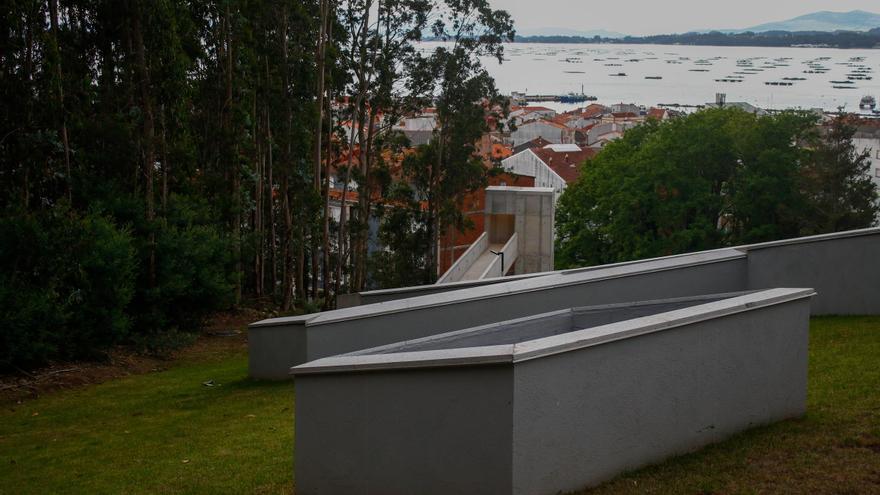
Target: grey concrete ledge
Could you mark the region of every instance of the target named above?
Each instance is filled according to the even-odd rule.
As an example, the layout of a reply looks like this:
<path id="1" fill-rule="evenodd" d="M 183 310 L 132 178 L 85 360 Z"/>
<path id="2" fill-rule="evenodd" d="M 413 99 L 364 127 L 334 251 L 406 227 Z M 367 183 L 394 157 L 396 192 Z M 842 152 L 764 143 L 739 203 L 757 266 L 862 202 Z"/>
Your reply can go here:
<path id="1" fill-rule="evenodd" d="M 880 227 L 869 227 L 871 228 L 860 229 L 808 236 L 754 244 L 739 246 L 735 248 L 740 250 L 747 251 L 800 244 L 830 241 L 865 236 L 876 235 L 880 234 Z"/>
<path id="2" fill-rule="evenodd" d="M 388 345 L 321 359 L 291 368 L 291 375 L 325 373 L 358 372 L 374 370 L 425 368 L 449 366 L 473 366 L 506 363 L 516 363 L 645 335 L 699 322 L 811 297 L 816 294 L 813 289 L 793 288 L 777 288 L 728 297 L 728 294 L 715 295 L 723 299 L 680 309 L 513 344 L 408 352 L 393 352 L 416 344 L 440 341 L 511 325 L 532 322 L 590 310 L 622 308 L 654 304 L 690 301 L 699 301 L 702 297 L 649 301 L 632 304 L 617 304 L 562 310 Z"/>
<path id="3" fill-rule="evenodd" d="M 308 319 L 301 317 L 267 319 L 251 324 L 251 328 L 281 325 L 299 324 L 306 321 L 312 326 L 385 314 L 409 311 L 426 307 L 450 305 L 466 301 L 488 299 L 516 293 L 523 293 L 637 275 L 641 275 L 687 267 L 723 262 L 746 258 L 747 254 L 731 249 L 724 249 L 709 252 L 705 252 L 662 258 L 639 262 L 629 262 L 617 265 L 608 265 L 581 272 L 564 272 L 551 276 L 539 277 L 460 290 L 341 309 L 324 313 L 319 313 Z"/>

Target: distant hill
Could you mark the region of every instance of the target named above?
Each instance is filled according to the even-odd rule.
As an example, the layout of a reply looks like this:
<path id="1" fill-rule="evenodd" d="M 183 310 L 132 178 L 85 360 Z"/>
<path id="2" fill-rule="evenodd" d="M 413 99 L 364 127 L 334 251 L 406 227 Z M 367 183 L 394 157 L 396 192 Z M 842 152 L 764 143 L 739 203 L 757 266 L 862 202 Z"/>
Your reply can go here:
<path id="1" fill-rule="evenodd" d="M 780 31 L 799 32 L 867 31 L 880 27 L 880 14 L 857 10 L 847 12 L 839 12 L 821 11 L 793 18 L 785 21 L 766 23 L 744 29 L 728 30 L 719 30 L 726 33 L 759 32 Z"/>
<path id="2" fill-rule="evenodd" d="M 517 29 L 517 35 L 522 37 L 545 36 L 563 36 L 587 38 L 592 38 L 596 36 L 611 39 L 623 38 L 625 35 L 621 33 L 602 29 L 594 30 L 581 30 L 562 28 L 545 27 L 543 28 L 530 28 Z"/>

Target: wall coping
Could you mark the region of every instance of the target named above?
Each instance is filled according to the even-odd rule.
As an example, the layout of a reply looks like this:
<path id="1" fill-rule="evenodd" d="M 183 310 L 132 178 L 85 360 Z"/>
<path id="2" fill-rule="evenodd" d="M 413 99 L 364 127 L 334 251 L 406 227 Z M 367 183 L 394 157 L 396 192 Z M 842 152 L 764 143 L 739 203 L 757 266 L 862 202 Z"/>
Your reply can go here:
<path id="1" fill-rule="evenodd" d="M 552 275 L 443 292 L 358 306 L 304 316 L 266 319 L 251 324 L 249 328 L 257 328 L 269 326 L 307 324 L 311 326 L 388 314 L 405 312 L 428 307 L 438 307 L 476 300 L 480 300 L 547 289 L 559 288 L 586 283 L 666 271 L 680 268 L 711 264 L 747 258 L 745 253 L 734 249 L 721 249 L 710 251 L 610 265 L 605 265 L 588 270 L 563 272 Z"/>
<path id="2" fill-rule="evenodd" d="M 826 241 L 833 240 L 871 235 L 880 234 L 880 227 L 871 227 L 867 228 L 837 232 L 780 240 L 735 247 L 738 249 L 747 251 L 784 246 Z"/>
<path id="3" fill-rule="evenodd" d="M 291 368 L 290 373 L 295 375 L 393 370 L 419 368 L 513 364 L 645 335 L 756 309 L 808 298 L 816 294 L 813 289 L 797 288 L 776 288 L 759 291 L 675 310 L 513 344 L 423 351 L 377 354 L 365 354 L 380 351 L 386 346 L 320 359 Z M 483 328 L 543 317 L 560 316 L 570 312 L 599 309 L 596 307 L 584 307 L 552 312 L 476 328 Z M 449 334 L 439 334 L 432 339 L 447 337 Z"/>

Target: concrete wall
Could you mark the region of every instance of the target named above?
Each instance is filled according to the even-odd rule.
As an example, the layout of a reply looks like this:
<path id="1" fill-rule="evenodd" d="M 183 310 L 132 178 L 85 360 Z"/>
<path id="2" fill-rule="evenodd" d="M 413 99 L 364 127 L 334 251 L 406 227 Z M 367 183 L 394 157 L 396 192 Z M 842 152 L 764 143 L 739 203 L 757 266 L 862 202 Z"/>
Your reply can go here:
<path id="1" fill-rule="evenodd" d="M 731 261 L 603 280 L 587 283 L 512 294 L 489 301 L 477 299 L 457 303 L 454 307 L 436 306 L 400 313 L 394 313 L 354 321 L 344 320 L 307 328 L 307 361 L 351 351 L 450 331 L 493 322 L 576 306 L 632 301 L 656 298 L 657 293 L 672 296 L 683 296 L 736 291 L 745 288 L 744 268 L 745 260 Z M 487 304 L 491 304 L 491 310 L 487 310 Z"/>
<path id="2" fill-rule="evenodd" d="M 554 494 L 596 484 L 627 470 L 695 449 L 750 427 L 800 415 L 805 412 L 810 289 L 777 289 L 748 294 L 565 311 L 512 323 L 521 337 L 510 346 L 507 331 L 464 331 L 455 340 L 443 335 L 418 343 L 401 344 L 324 359 L 296 367 L 296 493 L 396 494 L 419 493 Z M 573 331 L 576 315 L 609 315 L 616 323 Z M 485 347 L 449 347 L 452 341 Z M 627 317 L 646 310 L 650 315 L 632 319 Z M 539 338 L 522 341 L 532 331 Z"/>
<path id="3" fill-rule="evenodd" d="M 289 367 L 320 358 L 392 343 L 555 310 L 580 306 L 652 299 L 661 294 L 668 297 L 676 297 L 740 291 L 747 287 L 746 258 L 740 253 L 726 252 L 707 261 L 703 256 L 685 256 L 675 259 L 558 275 L 472 288 L 454 292 L 351 308 L 290 319 L 279 318 L 255 323 L 250 326 L 248 341 L 251 366 L 252 377 L 268 379 L 287 379 Z M 299 340 L 296 348 L 277 339 L 286 331 L 299 332 L 305 325 L 305 352 Z M 286 361 L 286 366 L 273 366 Z"/>
<path id="4" fill-rule="evenodd" d="M 295 485 L 297 495 L 325 494 L 432 495 L 510 493 L 512 481 L 510 447 L 512 440 L 512 367 L 489 366 L 435 370 L 415 370 L 406 374 L 393 371 L 343 375 L 304 375 L 296 379 L 295 452 Z"/>
<path id="5" fill-rule="evenodd" d="M 820 295 L 814 303 L 815 314 L 846 314 L 852 311 L 862 314 L 880 314 L 880 308 L 868 304 L 879 299 L 874 296 L 879 285 L 872 283 L 880 269 L 880 261 L 876 254 L 880 240 L 880 230 L 876 228 L 743 246 L 732 248 L 748 254 L 750 260 L 749 267 L 750 288 L 792 286 L 805 286 L 816 287 Z M 375 303 L 427 294 L 422 287 L 412 287 L 362 293 L 360 297 L 351 294 L 351 305 Z M 851 297 L 868 301 L 855 310 L 847 309 L 850 304 L 843 300 Z M 528 277 L 548 276 L 562 272 L 530 273 Z M 446 290 L 465 288 L 449 286 Z M 590 267 L 584 269 L 600 269 L 603 267 Z M 496 283 L 488 279 L 485 284 Z"/>
<path id="6" fill-rule="evenodd" d="M 756 314 L 744 313 L 594 347 L 521 363 L 515 366 L 514 439 L 514 494 L 551 494 L 595 485 L 625 471 L 660 461 L 671 456 L 692 451 L 751 427 L 804 414 L 806 401 L 809 302 L 801 301 L 766 309 Z"/>
<path id="7" fill-rule="evenodd" d="M 785 241 L 761 244 L 744 248 L 748 253 L 749 288 L 756 289 L 771 287 L 814 287 L 818 293 L 812 303 L 813 314 L 880 314 L 880 230 L 874 229 L 875 233 L 868 235 L 846 236 L 841 233 L 804 239 L 800 241 Z"/>
<path id="8" fill-rule="evenodd" d="M 516 267 L 516 273 L 526 273 L 545 272 L 553 269 L 554 259 L 554 224 L 555 214 L 553 192 L 548 188 L 488 187 L 486 191 L 486 204 L 485 209 L 488 226 L 490 230 L 493 215 L 515 215 L 514 229 L 518 236 Z"/>
<path id="9" fill-rule="evenodd" d="M 494 278 L 501 277 L 506 273 L 511 271 L 511 265 L 516 263 L 518 256 L 518 236 L 515 232 L 501 249 L 500 253 L 503 253 L 503 256 L 497 255 L 490 263 L 480 278 Z"/>
<path id="10" fill-rule="evenodd" d="M 288 367 L 310 360 L 351 351 L 554 310 L 577 306 L 738 291 L 771 287 L 814 287 L 819 294 L 813 303 L 813 314 L 880 314 L 880 231 L 875 228 L 656 259 L 551 273 L 544 276 L 524 277 L 423 296 L 328 312 L 312 316 L 307 322 L 276 319 L 252 324 L 249 339 L 249 353 L 254 377 L 280 379 L 286 377 Z M 270 327 L 284 327 L 299 333 L 304 323 L 306 351 L 301 348 L 302 336 L 278 340 L 283 331 L 263 329 Z"/>
<path id="11" fill-rule="evenodd" d="M 485 251 L 489 246 L 489 235 L 485 231 L 465 252 L 452 266 L 452 267 L 437 280 L 436 284 L 444 284 L 459 281 L 464 274 L 468 271 L 473 264 Z"/>

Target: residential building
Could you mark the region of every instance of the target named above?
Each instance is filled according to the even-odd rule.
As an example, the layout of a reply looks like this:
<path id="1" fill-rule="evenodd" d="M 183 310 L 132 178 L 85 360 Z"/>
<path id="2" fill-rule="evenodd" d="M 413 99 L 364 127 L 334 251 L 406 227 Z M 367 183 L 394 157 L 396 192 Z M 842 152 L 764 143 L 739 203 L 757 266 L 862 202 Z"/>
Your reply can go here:
<path id="1" fill-rule="evenodd" d="M 853 143 L 857 151 L 867 151 L 869 154 L 870 167 L 868 173 L 880 191 L 880 121 L 863 121 L 858 127 L 853 139 Z"/>
<path id="2" fill-rule="evenodd" d="M 566 144 L 574 142 L 574 130 L 564 125 L 549 120 L 539 119 L 525 122 L 517 126 L 517 129 L 509 134 L 514 147 L 536 138 L 540 137 L 554 144 Z"/>
<path id="3" fill-rule="evenodd" d="M 557 198 L 569 183 L 575 181 L 579 177 L 581 165 L 596 154 L 595 150 L 588 148 L 582 148 L 574 144 L 552 144 L 541 148 L 529 148 L 502 161 L 502 168 L 511 173 L 520 176 L 530 177 L 534 179 L 534 187 L 549 187 L 554 189 Z"/>

